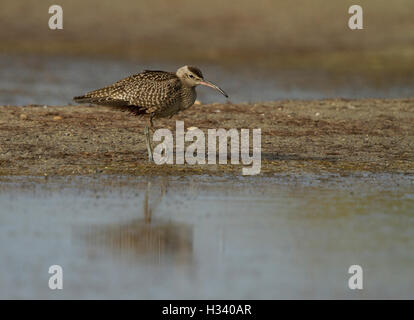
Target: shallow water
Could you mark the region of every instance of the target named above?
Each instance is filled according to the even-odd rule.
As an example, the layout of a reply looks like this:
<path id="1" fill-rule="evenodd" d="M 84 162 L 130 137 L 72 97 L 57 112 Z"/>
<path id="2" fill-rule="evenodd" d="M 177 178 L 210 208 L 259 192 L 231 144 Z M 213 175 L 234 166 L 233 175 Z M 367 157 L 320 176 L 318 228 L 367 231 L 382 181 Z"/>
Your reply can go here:
<path id="1" fill-rule="evenodd" d="M 29 104 L 52 105 L 60 105 L 73 104 L 72 97 L 83 94 L 88 91 L 102 87 L 144 69 L 151 69 L 175 71 L 180 66 L 163 63 L 151 63 L 141 64 L 125 60 L 95 59 L 68 57 L 16 56 L 0 55 L 0 105 L 25 105 Z M 229 94 L 231 103 L 270 101 L 286 99 L 359 98 L 398 98 L 411 97 L 413 93 L 413 83 L 384 83 L 386 77 L 380 86 L 376 86 L 361 77 L 353 76 L 336 76 L 315 70 L 281 70 L 273 72 L 262 70 L 253 66 L 241 66 L 237 68 L 227 68 L 223 66 L 200 64 L 206 78 L 218 84 Z M 198 88 L 198 97 L 203 103 L 220 102 L 226 102 L 225 98 L 215 91 L 209 88 Z"/>
<path id="2" fill-rule="evenodd" d="M 271 178 L 195 177 L 126 177 L 108 176 L 55 178 L 3 177 L 0 186 L 0 298 L 209 298 L 414 298 L 414 180 L 412 176 L 360 174 L 348 177 L 303 175 L 296 176 L 280 175 Z M 348 267 L 355 264 L 362 266 L 364 273 L 364 289 L 356 292 L 348 288 Z M 63 290 L 52 291 L 48 287 L 48 267 L 56 264 L 63 267 Z"/>

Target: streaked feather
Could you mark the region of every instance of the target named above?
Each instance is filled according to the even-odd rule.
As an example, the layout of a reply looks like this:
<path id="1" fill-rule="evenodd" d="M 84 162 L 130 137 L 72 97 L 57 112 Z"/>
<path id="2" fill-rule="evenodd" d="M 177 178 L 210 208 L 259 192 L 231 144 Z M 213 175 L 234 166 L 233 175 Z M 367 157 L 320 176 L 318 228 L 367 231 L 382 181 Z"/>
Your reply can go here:
<path id="1" fill-rule="evenodd" d="M 196 96 L 195 89 L 184 86 L 175 73 L 155 70 L 145 70 L 144 72 L 130 76 L 103 88 L 95 90 L 74 98 L 75 102 L 103 105 L 109 106 L 130 111 L 135 115 L 152 114 L 157 117 L 170 116 L 186 108 L 194 103 Z"/>

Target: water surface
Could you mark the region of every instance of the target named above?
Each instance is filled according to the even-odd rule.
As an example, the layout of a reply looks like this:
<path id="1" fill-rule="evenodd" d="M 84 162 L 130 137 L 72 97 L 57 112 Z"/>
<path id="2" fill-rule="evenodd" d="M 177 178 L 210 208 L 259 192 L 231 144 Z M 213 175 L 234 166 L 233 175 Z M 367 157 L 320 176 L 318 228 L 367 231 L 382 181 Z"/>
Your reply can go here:
<path id="1" fill-rule="evenodd" d="M 262 298 L 414 298 L 414 181 L 411 175 L 366 175 L 345 177 L 304 175 L 295 176 L 281 175 L 269 178 L 205 177 L 123 177 L 111 176 L 51 178 L 3 177 L 0 187 L 0 298 L 154 298 L 158 299 L 207 298 L 253 299 Z M 362 266 L 364 271 L 364 290 L 354 292 L 348 288 L 348 267 L 355 264 Z M 56 264 L 61 265 L 64 273 L 64 288 L 60 292 L 48 289 L 48 267 Z"/>
<path id="2" fill-rule="evenodd" d="M 73 104 L 72 97 L 83 94 L 88 91 L 103 87 L 130 75 L 148 69 L 175 71 L 180 65 L 154 62 L 150 63 L 139 63 L 127 60 L 93 59 L 89 58 L 71 57 L 24 55 L 20 56 L 0 55 L 0 105 L 26 105 L 30 104 L 49 105 L 62 105 Z M 264 70 L 253 65 L 242 65 L 236 68 L 232 68 L 216 65 L 198 64 L 206 78 L 218 84 L 229 94 L 231 103 L 272 101 L 284 99 L 363 98 L 399 98 L 410 97 L 414 94 L 412 81 L 394 82 L 383 77 L 381 84 L 374 84 L 361 76 L 339 75 L 330 74 L 309 68 L 302 70 Z M 225 98 L 215 91 L 209 88 L 198 88 L 198 97 L 203 103 L 220 102 L 226 102 Z"/>

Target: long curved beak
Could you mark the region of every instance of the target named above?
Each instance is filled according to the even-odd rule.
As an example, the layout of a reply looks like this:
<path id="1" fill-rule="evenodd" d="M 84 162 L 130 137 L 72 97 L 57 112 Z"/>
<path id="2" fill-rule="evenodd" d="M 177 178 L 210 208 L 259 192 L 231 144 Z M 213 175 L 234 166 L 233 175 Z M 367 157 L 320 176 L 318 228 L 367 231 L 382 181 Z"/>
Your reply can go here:
<path id="1" fill-rule="evenodd" d="M 228 96 L 222 89 L 211 82 L 206 80 L 202 80 L 204 81 L 199 81 L 199 83 L 198 84 L 207 86 L 212 88 L 215 89 L 221 93 L 227 98 L 228 98 Z"/>

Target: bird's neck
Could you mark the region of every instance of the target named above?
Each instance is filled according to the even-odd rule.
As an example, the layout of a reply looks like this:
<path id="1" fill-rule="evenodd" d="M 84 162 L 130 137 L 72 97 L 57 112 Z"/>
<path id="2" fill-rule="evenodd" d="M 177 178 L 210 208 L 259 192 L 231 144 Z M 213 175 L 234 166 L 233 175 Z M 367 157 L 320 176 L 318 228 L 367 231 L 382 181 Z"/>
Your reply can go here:
<path id="1" fill-rule="evenodd" d="M 196 92 L 195 87 L 184 87 L 182 91 L 181 92 L 181 97 L 183 105 L 185 105 L 185 108 L 187 108 L 193 105 L 195 101 L 197 96 Z"/>

